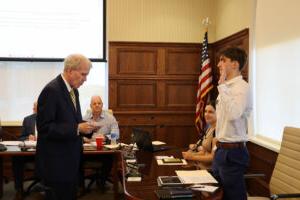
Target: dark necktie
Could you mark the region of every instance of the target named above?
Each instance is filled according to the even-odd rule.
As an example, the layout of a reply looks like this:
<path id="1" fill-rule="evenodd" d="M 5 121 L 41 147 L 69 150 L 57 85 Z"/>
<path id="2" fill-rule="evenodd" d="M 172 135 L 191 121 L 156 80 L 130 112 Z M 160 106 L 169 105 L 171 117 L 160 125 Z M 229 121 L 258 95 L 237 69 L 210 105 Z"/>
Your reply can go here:
<path id="1" fill-rule="evenodd" d="M 75 94 L 73 88 L 70 92 L 70 96 L 74 106 L 74 107 L 76 111 L 76 99 Z"/>

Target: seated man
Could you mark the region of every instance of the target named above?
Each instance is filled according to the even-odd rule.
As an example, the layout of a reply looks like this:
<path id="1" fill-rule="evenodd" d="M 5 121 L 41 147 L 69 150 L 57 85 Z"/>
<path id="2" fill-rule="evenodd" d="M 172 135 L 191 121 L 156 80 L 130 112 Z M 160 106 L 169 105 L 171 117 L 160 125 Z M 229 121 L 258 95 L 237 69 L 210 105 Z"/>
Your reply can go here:
<path id="1" fill-rule="evenodd" d="M 92 123 L 96 123 L 99 125 L 99 129 L 95 132 L 92 134 L 90 138 L 84 137 L 84 142 L 89 143 L 87 142 L 95 141 L 95 138 L 99 136 L 103 136 L 105 140 L 106 140 L 110 139 L 110 135 L 113 129 L 117 134 L 116 138 L 118 139 L 119 137 L 119 131 L 118 124 L 114 116 L 108 111 L 104 111 L 103 108 L 103 104 L 102 100 L 100 96 L 94 96 L 91 98 L 90 109 L 91 107 L 91 112 L 87 112 L 87 113 L 83 118 L 84 120 Z M 101 163 L 102 165 L 101 164 L 100 185 L 101 189 L 104 190 L 105 188 L 105 183 L 110 173 L 112 167 L 112 163 L 113 161 L 111 155 L 100 155 L 102 156 L 97 156 L 97 158 L 96 159 L 91 157 L 90 158 L 84 158 L 83 162 L 83 166 L 88 162 Z"/>
<path id="2" fill-rule="evenodd" d="M 94 96 L 91 98 L 90 109 L 91 107 L 91 112 L 87 112 L 87 114 L 82 118 L 86 121 L 99 124 L 100 127 L 97 132 L 94 132 L 91 137 L 91 138 L 84 137 L 84 141 L 87 142 L 95 141 L 95 137 L 103 136 L 105 140 L 110 138 L 110 134 L 113 129 L 117 129 L 117 140 L 119 137 L 119 132 L 118 123 L 113 115 L 108 111 L 104 111 L 103 108 L 103 104 L 102 100 L 100 96 Z"/>
<path id="3" fill-rule="evenodd" d="M 12 165 L 14 177 L 15 187 L 16 191 L 15 199 L 22 199 L 24 198 L 23 189 L 24 169 L 25 163 L 30 163 L 30 162 L 34 163 L 34 157 L 13 157 L 12 160 Z M 22 131 L 20 137 L 18 138 L 20 141 L 29 140 L 36 140 L 37 136 L 36 125 L 37 102 L 34 102 L 33 107 L 33 114 L 30 115 L 24 118 L 22 127 Z"/>

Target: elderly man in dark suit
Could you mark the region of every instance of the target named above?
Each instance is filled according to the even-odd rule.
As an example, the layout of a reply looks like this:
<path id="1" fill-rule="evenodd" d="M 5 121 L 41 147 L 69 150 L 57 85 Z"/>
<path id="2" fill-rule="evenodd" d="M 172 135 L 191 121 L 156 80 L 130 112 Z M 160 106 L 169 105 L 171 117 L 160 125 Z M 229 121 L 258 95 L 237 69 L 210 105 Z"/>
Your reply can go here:
<path id="1" fill-rule="evenodd" d="M 16 191 L 17 191 L 14 199 L 16 200 L 20 200 L 24 198 L 23 189 L 24 169 L 26 163 L 30 163 L 35 161 L 33 157 L 21 157 L 17 156 L 12 158 L 12 166 L 14 177 L 15 187 Z M 22 131 L 20 137 L 18 138 L 20 141 L 29 140 L 36 140 L 36 120 L 37 106 L 37 102 L 34 102 L 33 107 L 33 114 L 30 115 L 25 117 L 23 121 L 22 127 Z"/>
<path id="2" fill-rule="evenodd" d="M 71 200 L 76 199 L 76 190 L 78 181 L 79 167 L 82 151 L 82 139 L 80 135 L 89 134 L 98 128 L 86 122 L 83 122 L 80 108 L 78 88 L 85 82 L 88 74 L 92 65 L 90 60 L 84 56 L 79 54 L 72 54 L 65 58 L 64 63 L 64 69 L 63 73 L 59 75 L 45 86 L 38 99 L 37 123 L 37 127 L 39 135 L 37 141 L 36 157 L 37 163 L 37 172 L 43 182 L 48 189 L 46 192 L 46 199 L 65 200 Z"/>

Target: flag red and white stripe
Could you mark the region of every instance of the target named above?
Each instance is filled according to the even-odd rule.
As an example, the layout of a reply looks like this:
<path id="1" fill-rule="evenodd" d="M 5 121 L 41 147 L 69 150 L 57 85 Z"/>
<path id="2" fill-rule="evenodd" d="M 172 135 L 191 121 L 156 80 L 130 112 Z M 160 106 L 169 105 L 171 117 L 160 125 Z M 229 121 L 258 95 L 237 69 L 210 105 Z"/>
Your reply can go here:
<path id="1" fill-rule="evenodd" d="M 202 134 L 203 132 L 204 127 L 205 123 L 204 116 L 204 112 L 205 106 L 209 97 L 209 93 L 212 89 L 213 88 L 212 79 L 212 69 L 210 65 L 210 60 L 208 54 L 208 33 L 206 30 L 204 37 L 204 39 L 202 45 L 202 54 L 201 67 L 201 71 L 198 80 L 197 98 L 196 103 L 196 117 L 195 124 L 199 134 Z"/>

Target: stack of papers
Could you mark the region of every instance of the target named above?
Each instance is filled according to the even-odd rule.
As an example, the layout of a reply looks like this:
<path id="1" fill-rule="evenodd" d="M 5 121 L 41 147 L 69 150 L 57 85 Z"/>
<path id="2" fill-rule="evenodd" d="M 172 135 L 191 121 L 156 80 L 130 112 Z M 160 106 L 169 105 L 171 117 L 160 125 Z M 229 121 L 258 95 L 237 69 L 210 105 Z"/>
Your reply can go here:
<path id="1" fill-rule="evenodd" d="M 37 141 L 24 141 L 25 146 L 36 147 Z"/>
<path id="2" fill-rule="evenodd" d="M 211 183 L 218 183 L 214 177 L 206 170 L 177 170 L 176 173 L 180 178 L 183 182 L 183 183 L 188 184 L 194 184 Z"/>
<path id="3" fill-rule="evenodd" d="M 4 141 L 0 142 L 2 144 L 6 146 L 24 146 L 35 147 L 37 142 L 35 141 L 29 141 L 25 140 L 27 141 Z"/>
<path id="4" fill-rule="evenodd" d="M 17 146 L 23 143 L 22 141 L 2 141 L 1 144 L 8 146 Z"/>

